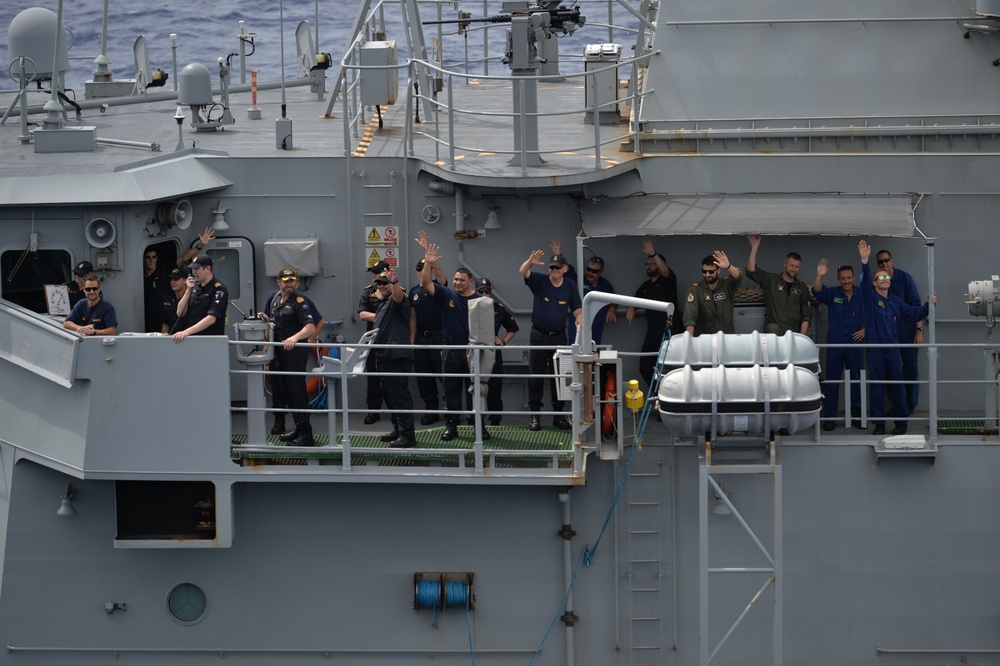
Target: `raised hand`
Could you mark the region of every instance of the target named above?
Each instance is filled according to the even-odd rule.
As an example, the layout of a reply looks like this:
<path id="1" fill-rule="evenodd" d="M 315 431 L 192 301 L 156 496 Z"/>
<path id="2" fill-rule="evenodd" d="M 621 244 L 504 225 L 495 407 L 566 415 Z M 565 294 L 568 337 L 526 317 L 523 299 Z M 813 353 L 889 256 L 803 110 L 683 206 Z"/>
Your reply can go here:
<path id="1" fill-rule="evenodd" d="M 549 243 L 551 249 L 553 254 L 558 255 L 562 255 L 561 243 L 561 239 L 552 239 Z"/>
<path id="2" fill-rule="evenodd" d="M 747 238 L 752 248 L 756 248 L 759 247 L 761 240 L 761 234 L 748 234 Z"/>
<path id="3" fill-rule="evenodd" d="M 534 265 L 545 265 L 546 262 L 544 261 L 545 253 L 541 250 L 536 250 L 531 253 L 529 259 L 530 263 Z"/>
<path id="4" fill-rule="evenodd" d="M 823 258 L 819 260 L 817 267 L 817 275 L 821 277 L 828 274 L 828 264 L 827 259 Z"/>
<path id="5" fill-rule="evenodd" d="M 642 237 L 641 242 L 642 251 L 647 255 L 656 254 L 656 251 L 652 239 L 648 235 Z"/>
<path id="6" fill-rule="evenodd" d="M 859 254 L 863 262 L 867 263 L 869 259 L 871 251 L 871 247 L 870 247 L 865 240 L 861 240 L 858 245 Z"/>
<path id="7" fill-rule="evenodd" d="M 722 270 L 728 270 L 732 263 L 728 259 L 727 255 L 723 251 L 717 250 L 713 252 L 713 259 L 715 264 Z"/>
<path id="8" fill-rule="evenodd" d="M 440 249 L 437 244 L 429 243 L 425 251 L 425 263 L 429 264 L 433 264 L 439 261 L 441 257 L 440 253 Z"/>
<path id="9" fill-rule="evenodd" d="M 418 232 L 416 240 L 417 244 L 426 252 L 429 244 L 430 244 L 429 236 L 426 231 L 422 230 Z"/>
<path id="10" fill-rule="evenodd" d="M 203 247 L 205 246 L 214 239 L 214 230 L 210 227 L 205 229 L 203 233 L 199 235 L 199 241 Z"/>

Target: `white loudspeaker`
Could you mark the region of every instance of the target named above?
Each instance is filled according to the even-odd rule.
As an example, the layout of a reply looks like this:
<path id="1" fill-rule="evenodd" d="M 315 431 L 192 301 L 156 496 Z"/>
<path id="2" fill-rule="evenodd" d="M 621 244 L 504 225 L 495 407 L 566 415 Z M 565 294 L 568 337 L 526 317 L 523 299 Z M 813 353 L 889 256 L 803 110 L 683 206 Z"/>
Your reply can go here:
<path id="1" fill-rule="evenodd" d="M 85 237 L 87 241 L 92 247 L 100 249 L 107 248 L 115 242 L 116 236 L 116 229 L 113 223 L 105 218 L 93 218 L 87 225 L 85 231 Z"/>
<path id="2" fill-rule="evenodd" d="M 186 229 L 191 225 L 193 218 L 193 210 L 189 200 L 181 200 L 176 202 L 166 202 L 159 205 L 157 211 L 157 221 L 166 228 L 174 226 L 182 230 Z"/>

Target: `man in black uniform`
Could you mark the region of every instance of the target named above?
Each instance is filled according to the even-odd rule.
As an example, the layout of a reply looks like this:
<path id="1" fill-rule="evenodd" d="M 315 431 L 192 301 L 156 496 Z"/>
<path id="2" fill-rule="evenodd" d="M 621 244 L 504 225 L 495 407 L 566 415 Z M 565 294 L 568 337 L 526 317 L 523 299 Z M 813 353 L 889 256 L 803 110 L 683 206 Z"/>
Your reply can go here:
<path id="1" fill-rule="evenodd" d="M 370 425 L 380 420 L 380 411 L 383 401 L 380 378 L 370 373 L 377 373 L 377 354 L 369 354 L 366 358 L 365 367 L 367 386 L 366 401 L 369 412 L 364 419 L 365 425 Z M 360 319 L 366 322 L 366 331 L 371 331 L 374 327 L 375 314 L 380 300 L 380 293 L 374 282 L 363 287 L 357 310 Z M 367 270 L 376 275 L 385 271 L 389 266 L 387 262 L 381 261 Z"/>
<path id="2" fill-rule="evenodd" d="M 186 268 L 174 268 L 168 275 L 169 290 L 161 299 L 160 307 L 161 333 L 171 333 L 178 319 L 177 312 L 178 303 L 187 290 L 186 281 L 190 274 Z"/>
<path id="3" fill-rule="evenodd" d="M 197 255 L 188 267 L 192 272 L 192 276 L 187 279 L 187 291 L 178 302 L 177 311 L 179 321 L 174 325 L 177 332 L 173 334 L 173 339 L 177 344 L 190 335 L 225 335 L 226 312 L 229 304 L 228 289 L 219 281 L 214 278 L 212 258 L 207 255 Z"/>
<path id="4" fill-rule="evenodd" d="M 432 299 L 425 288 L 418 284 L 409 291 L 413 337 L 412 343 L 418 347 L 414 351 L 414 366 L 419 394 L 428 413 L 423 415 L 420 421 L 421 425 L 431 425 L 440 419 L 439 413 L 432 413 L 439 409 L 438 381 L 442 371 L 441 349 L 432 347 L 443 344 L 442 321 L 441 307 Z M 434 283 L 444 285 L 446 281 L 444 274 L 439 266 L 432 266 Z M 423 270 L 425 260 L 421 259 L 416 266 L 419 277 Z"/>
<path id="5" fill-rule="evenodd" d="M 393 269 L 389 267 L 388 271 L 376 275 L 374 281 L 382 296 L 379 302 L 374 325 L 379 330 L 374 344 L 395 346 L 373 350 L 378 356 L 378 371 L 391 374 L 381 376 L 382 390 L 391 413 L 394 430 L 381 436 L 381 440 L 394 448 L 407 448 L 415 445 L 414 419 L 412 413 L 413 403 L 408 384 L 408 375 L 413 373 L 413 352 L 408 346 L 410 339 L 410 303 Z"/>
<path id="6" fill-rule="evenodd" d="M 519 329 L 518 325 L 508 309 L 498 300 L 494 299 L 495 354 L 492 375 L 487 383 L 487 408 L 491 425 L 495 426 L 500 424 L 503 407 L 502 399 L 503 367 L 503 359 L 500 347 L 506 346 L 513 338 Z M 490 279 L 484 277 L 479 279 L 476 284 L 476 291 L 483 296 L 491 296 L 492 288 L 492 283 Z M 502 327 L 505 333 L 503 337 L 498 336 Z"/>
<path id="7" fill-rule="evenodd" d="M 167 276 L 160 266 L 158 251 L 154 248 L 147 248 L 143 256 L 144 264 L 144 332 L 161 332 L 163 324 L 160 305 L 169 292 Z"/>
<path id="8" fill-rule="evenodd" d="M 673 335 L 681 332 L 681 318 L 677 310 L 677 279 L 666 263 L 662 254 L 657 253 L 650 237 L 646 236 L 642 238 L 642 250 L 647 256 L 645 267 L 648 280 L 641 285 L 635 293 L 636 297 L 664 302 L 669 302 L 675 305 L 674 314 L 670 318 L 665 312 L 657 310 L 646 310 L 647 328 L 641 349 L 644 354 L 658 351 L 668 324 Z M 640 356 L 639 370 L 648 387 L 652 381 L 656 359 L 656 355 Z M 628 307 L 626 315 L 627 321 L 631 324 L 635 316 L 635 307 Z"/>
<path id="9" fill-rule="evenodd" d="M 74 279 L 66 283 L 69 299 L 70 307 L 74 306 L 77 302 L 83 299 L 85 295 L 83 289 L 85 276 L 93 273 L 93 266 L 91 262 L 87 261 L 81 261 L 72 269 Z"/>
<path id="10" fill-rule="evenodd" d="M 308 409 L 309 404 L 305 374 L 309 351 L 307 347 L 296 346 L 297 342 L 309 339 L 316 329 L 312 311 L 304 297 L 295 290 L 299 275 L 292 269 L 286 268 L 280 272 L 277 279 L 278 291 L 266 304 L 262 317 L 265 321 L 274 322 L 275 341 L 283 342 L 283 346 L 276 346 L 270 367 L 272 371 L 303 373 L 299 375 L 271 375 L 272 405 L 275 410 L 275 421 L 271 433 L 280 435 L 281 440 L 295 446 L 315 446 L 309 414 L 298 411 L 293 412 L 295 427 L 292 431 L 285 432 L 285 413 L 276 410 L 287 408 L 294 410 Z"/>

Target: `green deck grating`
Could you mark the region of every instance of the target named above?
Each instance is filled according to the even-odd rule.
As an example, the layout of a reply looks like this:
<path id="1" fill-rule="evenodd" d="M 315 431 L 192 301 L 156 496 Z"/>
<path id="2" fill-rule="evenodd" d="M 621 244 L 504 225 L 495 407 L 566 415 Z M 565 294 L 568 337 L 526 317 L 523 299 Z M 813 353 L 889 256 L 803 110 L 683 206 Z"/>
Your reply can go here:
<path id="1" fill-rule="evenodd" d="M 438 453 L 421 453 L 420 448 L 463 450 L 474 446 L 474 426 L 458 426 L 459 437 L 450 441 L 440 440 L 444 427 L 416 431 L 417 446 L 407 449 L 392 449 L 375 434 L 352 434 L 350 439 L 352 448 L 351 457 L 352 464 L 363 465 L 369 461 L 385 466 L 402 466 L 433 462 L 438 462 L 445 466 L 458 466 L 457 456 Z M 541 451 L 566 451 L 558 457 L 559 467 L 568 466 L 572 459 L 572 436 L 570 431 L 549 429 L 533 432 L 524 427 L 506 426 L 489 426 L 491 438 L 483 443 L 484 455 L 488 460 L 492 452 Z M 319 446 L 307 451 L 242 451 L 236 447 L 247 444 L 248 436 L 234 433 L 232 440 L 231 458 L 235 460 L 272 461 L 277 464 L 298 464 L 310 459 L 321 459 L 337 462 L 343 459 L 340 450 L 324 450 L 330 438 L 322 433 L 313 436 Z M 493 467 L 548 467 L 552 461 L 552 456 L 505 456 L 494 459 Z M 385 449 L 385 453 L 353 451 L 354 447 Z M 268 436 L 268 443 L 277 447 L 286 446 L 275 436 Z M 473 454 L 466 453 L 465 465 L 473 466 Z"/>
<path id="2" fill-rule="evenodd" d="M 996 421 L 992 420 L 974 419 L 952 419 L 948 420 L 939 420 L 937 429 L 939 434 L 971 435 L 988 434 L 993 434 L 997 433 L 997 428 Z"/>

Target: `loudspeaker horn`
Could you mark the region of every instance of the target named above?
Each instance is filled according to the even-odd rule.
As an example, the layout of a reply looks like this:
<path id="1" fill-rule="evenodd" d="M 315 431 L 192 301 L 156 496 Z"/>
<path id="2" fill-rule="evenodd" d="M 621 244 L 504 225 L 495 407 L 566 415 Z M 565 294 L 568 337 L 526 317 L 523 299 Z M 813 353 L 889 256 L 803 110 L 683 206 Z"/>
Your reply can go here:
<path id="1" fill-rule="evenodd" d="M 193 218 L 193 210 L 189 201 L 185 199 L 175 202 L 167 202 L 160 204 L 157 210 L 157 221 L 166 228 L 174 226 L 182 230 L 186 229 L 191 225 Z"/>
<path id="2" fill-rule="evenodd" d="M 93 218 L 87 225 L 85 231 L 85 238 L 90 245 L 95 248 L 101 249 L 111 246 L 115 241 L 117 232 L 113 223 L 105 218 Z"/>

